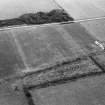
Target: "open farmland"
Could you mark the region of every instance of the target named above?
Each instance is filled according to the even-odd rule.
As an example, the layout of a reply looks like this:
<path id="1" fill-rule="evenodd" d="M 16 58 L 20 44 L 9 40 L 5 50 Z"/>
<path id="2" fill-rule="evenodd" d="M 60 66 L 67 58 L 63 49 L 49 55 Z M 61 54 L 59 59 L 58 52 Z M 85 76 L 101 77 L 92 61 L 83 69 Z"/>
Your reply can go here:
<path id="1" fill-rule="evenodd" d="M 29 22 L 33 22 L 33 16 L 38 16 L 38 22 L 42 24 L 43 16 L 47 17 L 47 16 L 51 17 L 48 19 L 55 20 L 55 22 L 59 21 L 57 14 L 60 18 L 62 23 L 53 23 L 49 24 L 37 25 L 33 25 L 11 26 L 12 21 L 13 24 L 20 22 L 14 19 L 10 22 L 10 27 L 4 27 L 0 29 L 0 90 L 0 105 L 105 105 L 105 49 L 104 51 L 105 45 L 105 34 L 104 30 L 105 22 L 105 17 L 101 17 L 105 15 L 105 9 L 102 3 L 105 4 L 104 0 L 100 0 L 100 4 L 98 0 L 65 0 L 66 1 L 60 0 L 56 0 L 63 4 L 64 8 L 63 13 L 64 17 L 61 17 L 58 13 L 62 14 L 60 11 L 56 10 L 44 14 L 40 12 L 36 14 L 25 14 L 21 17 L 23 21 Z M 38 7 L 37 3 L 34 5 L 37 5 L 35 9 L 41 8 L 45 12 L 50 7 L 45 6 L 51 2 L 55 2 L 50 0 L 42 0 L 37 1 L 42 7 L 43 8 Z M 73 16 L 72 20 L 68 22 L 62 22 L 62 19 L 66 20 L 68 16 L 67 14 L 65 18 L 65 10 Z M 5 20 L 1 22 L 6 26 Z M 58 9 L 54 5 L 54 9 Z M 98 16 L 100 18 L 94 18 Z M 73 21 L 75 17 L 76 21 Z M 49 10 L 53 8 L 52 6 Z"/>

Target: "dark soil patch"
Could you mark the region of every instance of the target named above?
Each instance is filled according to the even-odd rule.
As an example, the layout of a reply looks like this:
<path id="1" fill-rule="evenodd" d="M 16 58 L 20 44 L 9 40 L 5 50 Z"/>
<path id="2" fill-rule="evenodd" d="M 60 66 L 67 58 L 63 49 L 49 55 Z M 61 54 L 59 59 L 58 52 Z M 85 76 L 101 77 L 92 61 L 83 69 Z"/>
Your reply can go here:
<path id="1" fill-rule="evenodd" d="M 53 10 L 49 12 L 46 13 L 44 12 L 30 13 L 19 16 L 21 17 L 11 19 L 1 20 L 0 21 L 0 27 L 8 26 L 17 25 L 28 24 L 26 25 L 38 24 L 53 23 L 58 22 L 62 22 L 73 21 L 74 19 L 67 14 L 64 10 L 56 9 L 54 10 Z"/>

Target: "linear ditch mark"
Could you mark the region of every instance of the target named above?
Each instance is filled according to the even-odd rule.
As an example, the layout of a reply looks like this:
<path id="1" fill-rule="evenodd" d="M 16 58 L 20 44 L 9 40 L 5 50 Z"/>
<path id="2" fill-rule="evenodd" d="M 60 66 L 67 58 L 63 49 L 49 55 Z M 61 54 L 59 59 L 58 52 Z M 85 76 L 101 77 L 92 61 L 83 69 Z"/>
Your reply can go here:
<path id="1" fill-rule="evenodd" d="M 32 95 L 31 94 L 27 88 L 23 87 L 23 90 L 26 98 L 28 102 L 28 105 L 35 105 L 33 99 L 32 100 Z"/>
<path id="2" fill-rule="evenodd" d="M 91 72 L 84 74 L 86 73 L 81 74 L 77 74 L 71 77 L 64 78 L 52 81 L 48 82 L 41 83 L 43 84 L 28 86 L 30 87 L 25 86 L 29 92 L 30 89 L 31 90 L 35 89 L 46 88 L 51 86 L 55 86 L 66 83 L 71 82 L 78 81 L 76 80 L 81 79 L 92 76 L 98 76 L 104 74 L 105 72 L 101 71 L 99 72 Z"/>
<path id="3" fill-rule="evenodd" d="M 104 72 L 105 72 L 105 68 L 99 63 L 95 60 L 93 56 L 89 56 L 89 57 L 100 69 Z"/>
<path id="4" fill-rule="evenodd" d="M 16 45 L 19 53 L 23 62 L 25 67 L 26 67 L 27 70 L 29 70 L 28 64 L 27 64 L 25 55 L 18 40 L 15 35 L 12 29 L 11 32 L 11 33 L 14 39 Z"/>
<path id="5" fill-rule="evenodd" d="M 76 59 L 62 61 L 54 64 L 50 66 L 43 69 L 43 68 L 39 70 L 35 71 L 32 71 L 31 73 L 31 71 L 27 73 L 26 72 L 23 78 L 33 74 L 38 74 L 43 72 L 44 73 L 52 69 L 56 68 L 69 64 L 75 63 L 80 61 L 86 59 L 86 57 L 88 56 L 84 55 L 83 56 L 75 58 Z"/>
<path id="6" fill-rule="evenodd" d="M 55 0 L 52 0 L 60 9 L 65 11 L 63 7 Z"/>

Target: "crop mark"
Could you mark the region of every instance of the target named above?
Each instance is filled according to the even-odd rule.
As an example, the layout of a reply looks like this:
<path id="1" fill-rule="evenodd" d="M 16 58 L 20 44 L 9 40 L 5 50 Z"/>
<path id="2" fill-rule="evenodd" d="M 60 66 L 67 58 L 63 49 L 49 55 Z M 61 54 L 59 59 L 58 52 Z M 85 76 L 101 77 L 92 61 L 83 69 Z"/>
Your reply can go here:
<path id="1" fill-rule="evenodd" d="M 105 68 L 98 63 L 94 58 L 93 56 L 89 56 L 92 61 L 104 72 L 105 70 Z"/>
<path id="2" fill-rule="evenodd" d="M 98 76 L 104 74 L 104 72 L 91 72 L 87 73 L 86 74 L 84 73 L 80 75 L 78 74 L 74 76 L 60 79 L 49 82 L 45 82 L 41 84 L 37 85 L 34 85 L 27 87 L 28 92 L 30 90 L 43 88 L 47 88 L 48 87 L 60 85 L 66 83 L 70 82 L 74 82 L 80 79 L 81 79 L 92 76 Z"/>
<path id="3" fill-rule="evenodd" d="M 26 71 L 27 70 L 31 69 L 29 68 L 28 65 L 26 61 L 26 58 L 24 52 L 23 52 L 20 44 L 13 31 L 11 29 L 11 33 L 13 37 L 15 42 L 18 49 L 18 51 L 21 57 L 25 67 L 26 67 Z"/>

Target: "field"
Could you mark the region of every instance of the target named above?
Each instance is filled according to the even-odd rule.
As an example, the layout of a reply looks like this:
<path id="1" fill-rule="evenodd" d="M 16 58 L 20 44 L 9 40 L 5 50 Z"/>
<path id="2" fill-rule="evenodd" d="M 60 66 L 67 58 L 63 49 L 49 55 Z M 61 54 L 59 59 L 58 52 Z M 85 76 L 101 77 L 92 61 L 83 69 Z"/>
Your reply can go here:
<path id="1" fill-rule="evenodd" d="M 50 87 L 37 89 L 30 91 L 30 93 L 31 93 L 35 104 L 38 105 L 43 105 L 41 104 L 46 105 L 104 105 L 105 103 L 105 75 L 100 75 L 102 76 L 96 76 L 95 78 L 95 76 L 87 78 L 85 78 L 78 80 L 74 82 L 69 82 L 65 84 L 58 85 Z"/>
<path id="2" fill-rule="evenodd" d="M 105 23 L 105 19 L 101 19 L 99 20 L 95 20 L 91 21 L 81 22 L 81 25 L 94 37 L 99 40 L 103 42 L 105 41 L 105 29 L 104 31 Z"/>
<path id="3" fill-rule="evenodd" d="M 56 0 L 58 3 L 59 4 L 64 8 L 67 12 L 68 13 L 76 20 L 83 19 L 92 18 L 105 16 L 105 8 L 104 4 L 105 6 L 105 1 L 103 0 L 64 0 L 66 1 L 60 0 Z"/>
<path id="4" fill-rule="evenodd" d="M 83 54 L 84 54 L 84 52 L 80 47 L 66 31 L 62 29 L 62 26 L 58 25 L 52 25 L 48 27 L 41 27 L 25 28 L 13 29 L 12 32 L 18 41 L 20 45 L 22 50 L 24 53 L 25 61 L 29 67 L 34 68 L 42 65 L 46 65 L 46 64 L 54 62 L 59 61 L 65 58 L 71 58 L 77 57 Z M 67 37 L 64 36 L 66 35 Z"/>
<path id="5" fill-rule="evenodd" d="M 89 53 L 93 50 L 95 49 L 91 46 L 94 45 L 94 41 L 96 41 L 96 38 L 91 35 L 93 34 L 90 34 L 88 30 L 85 29 L 87 28 L 82 27 L 79 23 L 75 23 L 75 24 L 68 25 L 64 25 L 63 28 L 67 31 L 70 36 L 72 36 L 72 37 L 78 44 L 79 45 L 80 45 L 83 50 L 88 53 Z"/>
<path id="6" fill-rule="evenodd" d="M 19 1 L 15 0 L 12 0 L 7 3 L 5 1 L 1 2 L 0 3 L 0 14 L 1 12 L 0 16 L 0 20 L 15 18 L 16 18 L 23 14 L 30 13 L 35 13 L 40 11 L 45 12 L 51 11 L 53 9 L 59 9 L 59 7 L 51 0 L 45 0 L 41 1 L 43 0 L 37 0 L 39 1 L 35 0 L 34 1 L 32 0 L 23 0 L 25 1 L 17 0 Z M 15 5 L 12 5 L 13 4 Z"/>

